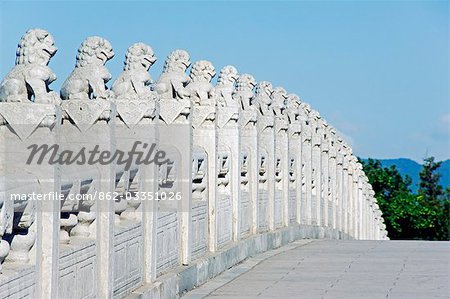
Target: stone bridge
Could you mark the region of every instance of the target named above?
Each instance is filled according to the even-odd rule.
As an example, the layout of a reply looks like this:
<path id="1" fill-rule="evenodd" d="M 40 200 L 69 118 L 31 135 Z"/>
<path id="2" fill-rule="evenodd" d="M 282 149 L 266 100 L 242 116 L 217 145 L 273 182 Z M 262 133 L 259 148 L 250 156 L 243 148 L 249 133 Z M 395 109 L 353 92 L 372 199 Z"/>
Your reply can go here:
<path id="1" fill-rule="evenodd" d="M 147 70 L 157 61 L 152 48 L 142 43 L 133 44 L 126 53 L 123 73 L 115 79 L 110 90 L 105 84 L 112 78 L 105 65 L 114 55 L 111 44 L 101 37 L 88 37 L 80 46 L 76 59 L 76 67 L 62 85 L 60 94 L 50 90 L 50 85 L 57 77 L 47 65 L 57 50 L 52 36 L 44 30 L 33 29 L 24 34 L 18 45 L 16 64 L 3 80 L 0 87 L 1 185 L 0 210 L 0 298 L 173 298 L 200 285 L 248 257 L 300 239 L 312 238 L 382 240 L 388 238 L 382 216 L 370 185 L 350 147 L 319 114 L 297 96 L 266 81 L 257 82 L 250 74 L 239 74 L 234 66 L 224 66 L 219 73 L 216 86 L 210 82 L 217 73 L 211 63 L 203 60 L 191 64 L 189 54 L 183 50 L 176 50 L 169 54 L 160 77 L 153 82 Z"/>

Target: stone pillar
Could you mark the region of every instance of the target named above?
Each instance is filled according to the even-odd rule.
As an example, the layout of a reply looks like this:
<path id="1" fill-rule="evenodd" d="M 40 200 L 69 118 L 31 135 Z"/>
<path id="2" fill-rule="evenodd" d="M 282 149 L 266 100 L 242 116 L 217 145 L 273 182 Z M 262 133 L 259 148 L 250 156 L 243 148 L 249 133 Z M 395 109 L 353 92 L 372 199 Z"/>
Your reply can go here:
<path id="1" fill-rule="evenodd" d="M 228 157 L 227 162 L 221 161 L 228 164 L 227 174 L 228 178 L 227 186 L 223 186 L 230 191 L 228 191 L 231 200 L 232 214 L 232 239 L 237 242 L 240 238 L 241 232 L 241 221 L 248 221 L 247 213 L 240 215 L 241 211 L 247 209 L 248 204 L 244 206 L 241 205 L 240 197 L 241 157 L 241 144 L 239 128 L 239 102 L 233 99 L 234 86 L 235 82 L 238 77 L 237 70 L 232 66 L 226 66 L 221 71 L 215 89 L 215 95 L 217 99 L 217 135 L 219 152 L 227 152 Z M 219 165 L 219 173 L 223 170 L 222 165 Z"/>
<path id="2" fill-rule="evenodd" d="M 351 178 L 349 182 L 350 195 L 349 216 L 349 227 L 350 235 L 354 238 L 356 239 L 356 230 L 355 226 L 356 222 L 356 205 L 358 198 L 358 181 L 359 175 L 357 169 L 356 161 L 354 156 L 352 156 L 351 159 L 350 170 Z"/>
<path id="3" fill-rule="evenodd" d="M 386 226 L 384 222 L 384 220 L 382 217 L 382 223 L 383 221 L 382 228 L 383 226 L 382 238 L 380 239 L 385 240 L 389 240 L 388 234 L 386 228 Z"/>
<path id="4" fill-rule="evenodd" d="M 359 162 L 357 162 L 357 158 L 353 155 L 353 163 L 354 167 L 353 178 L 353 207 L 352 211 L 353 215 L 353 222 L 352 222 L 354 238 L 359 240 L 359 226 L 360 222 L 359 219 L 360 215 L 359 213 L 359 209 L 361 202 L 361 198 L 362 194 L 361 193 L 362 189 L 360 185 L 361 174 L 361 170 L 362 168 Z"/>
<path id="5" fill-rule="evenodd" d="M 375 210 L 373 213 L 373 217 L 372 221 L 371 226 L 370 240 L 377 240 L 379 239 L 377 231 L 378 219 L 376 215 Z"/>
<path id="6" fill-rule="evenodd" d="M 232 204 L 230 178 L 230 158 L 231 154 L 228 148 L 217 148 L 217 110 L 216 99 L 214 95 L 214 87 L 210 82 L 215 75 L 215 71 L 213 65 L 209 61 L 201 60 L 193 64 L 190 74 L 191 81 L 187 86 L 193 107 L 192 114 L 193 140 L 194 147 L 205 153 L 208 167 L 208 179 L 206 187 L 208 196 L 209 206 L 209 234 L 210 232 L 209 247 L 210 251 L 216 251 L 218 247 L 232 240 Z"/>
<path id="7" fill-rule="evenodd" d="M 301 191 L 302 195 L 301 199 L 302 199 L 301 224 L 308 225 L 312 224 L 312 154 L 312 126 L 309 117 L 310 109 L 309 105 L 305 103 L 301 103 L 299 110 L 301 122 L 301 150 L 302 154 L 301 159 L 301 169 L 302 167 L 301 176 L 302 186 Z"/>
<path id="8" fill-rule="evenodd" d="M 289 169 L 289 147 L 287 129 L 288 131 L 288 119 L 286 113 L 286 106 L 287 92 L 281 87 L 276 87 L 272 95 L 272 109 L 275 116 L 275 200 L 275 210 L 274 214 L 275 222 L 275 228 L 279 228 L 282 226 L 289 226 L 289 175 L 288 177 Z"/>
<path id="9" fill-rule="evenodd" d="M 157 273 L 163 270 L 164 265 L 190 264 L 191 256 L 192 206 L 192 164 L 193 154 L 192 105 L 190 99 L 190 92 L 186 87 L 190 80 L 185 72 L 190 63 L 189 54 L 183 50 L 174 50 L 167 58 L 164 65 L 163 71 L 154 87 L 160 97 L 160 118 L 159 123 L 160 149 L 167 153 L 168 160 L 173 161 L 172 165 L 165 165 L 159 169 L 159 192 L 173 192 L 180 195 L 181 200 L 171 204 L 158 204 L 157 223 L 157 239 L 162 240 L 163 245 L 157 241 L 156 247 L 157 261 Z M 215 163 L 211 166 L 213 171 Z"/>
<path id="10" fill-rule="evenodd" d="M 60 252 L 59 248 L 60 216 L 60 202 L 57 200 L 45 200 L 37 203 L 37 214 L 36 229 L 37 233 L 36 246 L 37 284 L 37 294 L 43 298 L 58 298 L 59 261 Z M 42 194 L 49 194 L 61 191 L 61 180 L 60 167 L 51 165 L 41 165 L 36 168 L 40 182 Z M 59 132 L 61 120 L 61 112 L 60 107 L 50 107 L 54 112 L 55 120 L 53 129 L 50 127 L 44 128 L 40 128 L 33 133 L 36 142 L 44 140 L 50 144 L 58 143 L 59 139 Z"/>
<path id="11" fill-rule="evenodd" d="M 61 108 L 52 104 L 33 103 L 25 99 L 22 103 L 6 102 L 0 102 L 0 165 L 3 177 L 0 188 L 4 195 L 1 205 L 2 211 L 1 228 L 0 235 L 10 234 L 11 249 L 6 241 L 2 241 L 2 245 L 7 249 L 2 259 L 23 264 L 36 264 L 36 296 L 43 298 L 58 298 L 59 262 L 60 203 L 59 196 L 61 192 L 61 170 L 58 164 L 52 165 L 49 160 L 50 154 L 46 155 L 41 164 L 37 164 L 39 154 L 27 163 L 32 156 L 29 147 L 35 145 L 39 147 L 47 145 L 51 146 L 59 144 L 59 135 L 61 120 Z M 28 198 L 23 202 L 14 200 L 14 194 L 19 194 L 21 199 Z M 53 153 L 59 153 L 59 149 L 55 148 Z M 35 197 L 29 197 L 30 193 L 34 193 Z"/>
<path id="12" fill-rule="evenodd" d="M 368 232 L 368 239 L 371 240 L 373 239 L 373 233 L 372 235 L 373 229 L 373 224 L 375 220 L 375 214 L 373 212 L 373 207 L 374 203 L 372 199 L 371 198 L 369 209 L 369 215 Z"/>
<path id="13" fill-rule="evenodd" d="M 337 142 L 336 166 L 336 184 L 337 188 L 336 195 L 336 227 L 340 234 L 344 232 L 344 217 L 345 217 L 343 208 L 345 195 L 344 190 L 344 149 L 342 144 L 342 140 L 339 136 Z"/>
<path id="14" fill-rule="evenodd" d="M 353 238 L 354 237 L 353 230 L 353 214 L 352 212 L 354 199 L 353 176 L 353 170 L 351 165 L 350 163 L 349 170 L 347 187 L 348 185 L 348 195 L 346 211 L 347 217 L 347 227 L 348 235 Z"/>
<path id="15" fill-rule="evenodd" d="M 371 240 L 373 239 L 373 233 L 372 235 L 373 229 L 373 224 L 375 220 L 375 213 L 374 215 L 373 210 L 374 204 L 373 199 L 371 199 L 369 209 L 369 216 L 368 233 L 368 239 Z"/>
<path id="16" fill-rule="evenodd" d="M 378 218 L 376 210 L 376 202 L 374 201 L 371 206 L 371 213 L 372 219 L 371 217 L 370 232 L 370 239 L 372 240 L 376 240 L 377 238 L 376 233 Z"/>
<path id="17" fill-rule="evenodd" d="M 301 214 L 303 208 L 302 203 L 302 160 L 301 131 L 300 104 L 300 100 L 298 96 L 294 94 L 289 94 L 287 101 L 287 114 L 289 123 L 288 130 L 289 156 L 289 171 L 288 175 L 289 181 L 289 205 L 288 207 L 289 223 L 295 223 L 300 224 L 302 223 Z"/>
<path id="18" fill-rule="evenodd" d="M 109 81 L 111 76 L 103 65 L 115 55 L 108 40 L 98 37 L 88 37 L 81 45 L 78 51 L 76 67 L 63 84 L 60 91 L 63 101 L 62 106 L 64 117 L 61 133 L 64 137 L 63 146 L 70 150 L 75 146 L 81 148 L 85 146 L 92 149 L 96 147 L 101 151 L 114 152 L 116 147 L 113 141 L 116 115 L 116 107 L 112 101 L 113 95 L 104 84 Z M 114 286 L 114 255 L 110 253 L 114 252 L 114 200 L 96 200 L 94 205 L 90 207 L 88 213 L 80 211 L 78 215 L 79 224 L 71 231 L 74 235 L 87 233 L 81 224 L 86 220 L 86 224 L 95 219 L 89 227 L 89 236 L 96 239 L 96 271 L 97 297 L 112 297 Z M 95 178 L 97 182 L 96 187 L 100 199 L 104 196 L 108 198 L 112 197 L 115 190 L 116 169 L 114 163 L 94 167 L 98 170 L 99 177 Z M 103 59 L 99 57 L 94 49 L 102 49 Z M 84 86 L 80 87 L 80 82 L 84 82 Z M 73 176 L 79 175 L 73 172 Z"/>
<path id="19" fill-rule="evenodd" d="M 253 102 L 258 112 L 257 128 L 258 128 L 259 176 L 259 189 L 258 193 L 259 205 L 259 231 L 274 230 L 275 226 L 275 200 L 275 148 L 274 125 L 274 118 L 272 109 L 270 105 L 272 101 L 270 97 L 273 91 L 271 84 L 265 80 L 256 84 L 255 95 Z"/>
<path id="20" fill-rule="evenodd" d="M 378 219 L 377 224 L 377 232 L 376 234 L 377 240 L 387 240 L 389 239 L 387 235 L 386 226 L 384 220 L 382 216 L 382 212 L 379 209 L 378 204 L 376 208 L 377 210 Z"/>
<path id="21" fill-rule="evenodd" d="M 369 194 L 368 196 L 369 188 L 368 190 L 369 184 L 367 178 L 363 172 L 363 196 L 362 200 L 361 217 L 362 221 L 361 230 L 361 238 L 364 240 L 368 239 L 367 238 L 367 228 L 368 218 L 368 214 Z"/>
<path id="22" fill-rule="evenodd" d="M 320 136 L 320 130 L 318 122 L 320 116 L 317 111 L 312 110 L 310 119 L 312 126 L 312 159 L 311 157 L 312 165 L 312 203 L 311 207 L 312 221 L 312 225 L 319 226 L 321 225 L 321 189 L 322 185 L 321 178 L 322 177 L 321 172 L 322 169 L 321 164 L 321 150 L 322 136 Z"/>
<path id="23" fill-rule="evenodd" d="M 350 154 L 345 144 L 344 145 L 343 169 L 342 200 L 343 204 L 342 205 L 343 227 L 343 231 L 348 238 L 349 234 L 349 212 L 351 197 L 351 189 L 348 181 L 352 181 L 351 177 L 350 168 Z"/>
<path id="24" fill-rule="evenodd" d="M 2 81 L 0 87 L 0 167 L 2 175 L 0 190 L 3 194 L 0 200 L 0 273 L 2 268 L 1 264 L 5 258 L 10 261 L 25 264 L 36 263 L 36 296 L 40 298 L 58 298 L 60 208 L 61 174 L 59 165 L 50 163 L 49 154 L 40 166 L 31 156 L 29 146 L 50 146 L 56 156 L 59 152 L 57 147 L 61 120 L 60 98 L 56 93 L 50 90 L 49 86 L 57 77 L 47 65 L 57 49 L 54 45 L 54 38 L 43 29 L 31 29 L 22 36 L 16 52 L 16 64 Z M 30 194 L 40 195 L 42 200 L 30 198 Z M 15 202 L 12 194 L 20 194 L 20 200 Z M 5 234 L 9 234 L 10 244 L 2 238 Z M 14 297 L 14 290 L 9 294 Z"/>
<path id="25" fill-rule="evenodd" d="M 330 191 L 329 196 L 329 204 L 331 212 L 329 215 L 329 219 L 328 224 L 334 231 L 337 229 L 337 215 L 338 193 L 337 164 L 337 150 L 335 130 L 331 127 L 329 130 L 329 164 L 328 168 L 329 172 L 329 187 Z"/>
<path id="26" fill-rule="evenodd" d="M 369 185 L 368 199 L 367 216 L 367 220 L 366 237 L 368 240 L 373 239 L 372 233 L 373 225 L 374 220 L 375 216 L 373 212 L 374 198 L 374 192 L 371 186 Z"/>
<path id="27" fill-rule="evenodd" d="M 364 173 L 362 172 L 362 168 L 360 163 L 358 163 L 358 167 L 361 167 L 358 172 L 359 172 L 358 181 L 357 183 L 358 187 L 358 197 L 356 205 L 356 232 L 357 238 L 361 240 L 362 239 L 363 219 L 363 206 L 365 203 L 364 186 L 363 177 Z"/>
<path id="28" fill-rule="evenodd" d="M 376 221 L 374 223 L 374 237 L 372 237 L 376 240 L 380 240 L 381 234 L 380 236 L 381 230 L 381 212 L 377 203 L 376 202 L 374 207 L 375 213 L 375 217 Z"/>
<path id="29" fill-rule="evenodd" d="M 112 90 L 115 95 L 115 101 L 117 112 L 116 118 L 115 139 L 117 149 L 129 153 L 134 147 L 147 156 L 143 164 L 137 164 L 135 160 L 128 170 L 123 169 L 123 165 L 116 170 L 123 173 L 126 194 L 121 194 L 125 204 L 125 209 L 120 215 L 120 221 L 142 221 L 142 245 L 143 249 L 140 256 L 131 258 L 138 258 L 138 263 L 142 265 L 143 283 L 150 283 L 156 279 L 156 245 L 157 209 L 156 200 L 130 199 L 129 195 L 135 193 L 156 196 L 158 189 L 158 167 L 166 168 L 168 165 L 162 165 L 157 161 L 152 161 L 148 154 L 152 150 L 155 157 L 159 148 L 159 131 L 157 127 L 159 119 L 159 97 L 156 92 L 152 91 L 149 86 L 152 80 L 148 71 L 156 60 L 151 47 L 142 43 L 136 43 L 128 48 L 123 72 L 112 85 Z M 115 277 L 127 271 L 117 266 L 114 268 Z M 136 53 L 140 53 L 140 59 L 136 59 Z M 126 260 L 125 264 L 134 261 Z M 125 253 L 126 259 L 130 255 Z M 171 196 L 169 193 L 164 196 Z"/>
<path id="30" fill-rule="evenodd" d="M 359 231 L 360 233 L 359 235 L 361 240 L 365 239 L 364 229 L 365 231 L 365 217 L 366 213 L 365 212 L 367 199 L 366 192 L 366 185 L 364 173 L 363 172 L 360 180 L 361 182 L 361 191 L 362 197 L 361 195 L 360 215 L 360 227 Z"/>
<path id="31" fill-rule="evenodd" d="M 322 137 L 321 148 L 321 197 L 320 201 L 321 209 L 321 226 L 325 227 L 329 226 L 329 194 L 330 190 L 329 181 L 329 139 L 328 124 L 322 119 L 320 119 L 319 124 L 320 128 L 319 132 Z"/>
<path id="32" fill-rule="evenodd" d="M 250 219 L 248 232 L 254 234 L 258 234 L 258 212 L 259 208 L 258 204 L 259 162 L 258 139 L 257 121 L 258 113 L 252 102 L 253 95 L 253 89 L 256 84 L 255 80 L 251 75 L 245 74 L 241 74 L 237 80 L 236 85 L 236 90 L 233 95 L 233 99 L 240 104 L 240 114 L 239 121 L 241 144 L 241 153 L 240 196 L 242 205 L 247 204 L 251 207 L 248 217 Z M 241 229 L 242 234 L 247 234 L 247 229 L 244 224 Z"/>
<path id="33" fill-rule="evenodd" d="M 116 109 L 111 99 L 96 99 L 88 102 L 84 100 L 72 99 L 63 102 L 62 106 L 65 117 L 61 131 L 64 138 L 63 147 L 74 150 L 74 146 L 80 149 L 84 147 L 93 149 L 97 146 L 100 151 L 115 152 L 115 146 L 113 140 Z M 114 200 L 96 200 L 87 212 L 79 211 L 78 216 L 78 225 L 70 232 L 74 235 L 86 235 L 96 240 L 97 290 L 98 297 L 112 297 L 113 281 L 114 257 L 112 253 L 114 249 L 114 223 L 115 219 Z M 105 165 L 95 166 L 99 176 L 94 178 L 96 182 L 94 190 L 98 191 L 99 197 L 112 197 L 115 190 L 115 163 L 110 163 Z M 68 180 L 76 180 L 77 173 L 75 169 Z M 91 222 L 88 232 L 83 230 L 85 220 L 87 225 Z"/>

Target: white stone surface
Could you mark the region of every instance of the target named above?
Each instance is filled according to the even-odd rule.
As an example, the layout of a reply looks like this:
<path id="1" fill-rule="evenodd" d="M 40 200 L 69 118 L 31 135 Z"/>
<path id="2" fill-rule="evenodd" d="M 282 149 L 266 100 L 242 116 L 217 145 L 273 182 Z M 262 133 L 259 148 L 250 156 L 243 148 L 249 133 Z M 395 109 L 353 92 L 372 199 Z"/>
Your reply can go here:
<path id="1" fill-rule="evenodd" d="M 56 51 L 52 35 L 41 29 L 32 29 L 23 36 L 18 47 L 16 64 L 0 84 L 0 170 L 3 178 L 0 185 L 0 297 L 79 298 L 141 297 L 172 298 L 204 282 L 247 257 L 288 243 L 300 238 L 387 239 L 386 228 L 372 189 L 350 148 L 309 104 L 300 101 L 299 97 L 265 81 L 257 83 L 250 74 L 238 75 L 236 68 L 229 66 L 222 68 L 216 86 L 210 83 L 216 72 L 211 62 L 201 60 L 193 64 L 189 76 L 185 73 L 190 66 L 190 56 L 185 50 L 175 50 L 167 56 L 161 76 L 153 83 L 148 71 L 156 60 L 152 47 L 138 42 L 127 49 L 123 71 L 109 89 L 110 73 L 104 64 L 115 56 L 111 44 L 101 37 L 89 37 L 80 45 L 75 68 L 63 84 L 59 95 L 49 89 L 56 76 L 47 65 Z M 101 150 L 128 152 L 136 141 L 152 144 L 167 155 L 170 163 L 142 165 L 132 162 L 129 168 L 119 163 L 46 165 L 26 164 L 28 144 L 43 143 L 59 145 L 60 154 L 69 149 L 75 151 L 98 145 Z M 32 193 L 63 193 L 63 201 L 35 201 L 28 195 Z M 69 196 L 82 194 L 92 196 L 99 192 L 108 193 L 111 200 L 95 201 L 84 200 L 70 201 Z M 128 194 L 135 200 L 137 192 L 156 193 L 157 201 L 125 201 Z M 162 201 L 163 191 L 180 195 L 180 201 Z M 25 194 L 25 200 L 10 200 L 13 193 Z"/>

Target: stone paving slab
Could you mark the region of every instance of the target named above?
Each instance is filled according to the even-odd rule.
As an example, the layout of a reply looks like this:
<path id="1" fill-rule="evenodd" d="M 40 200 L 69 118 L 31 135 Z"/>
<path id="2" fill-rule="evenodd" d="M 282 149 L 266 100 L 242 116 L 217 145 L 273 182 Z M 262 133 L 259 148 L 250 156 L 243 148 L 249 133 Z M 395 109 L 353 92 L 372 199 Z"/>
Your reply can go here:
<path id="1" fill-rule="evenodd" d="M 186 294 L 181 298 L 188 299 L 208 298 L 212 299 L 229 298 L 237 299 L 262 298 L 305 298 L 309 299 L 320 298 L 340 298 L 344 299 L 363 298 L 390 298 L 409 299 L 450 298 L 450 242 L 402 241 L 354 241 L 332 240 L 301 240 L 275 250 L 253 257 L 227 271 L 200 287 Z"/>

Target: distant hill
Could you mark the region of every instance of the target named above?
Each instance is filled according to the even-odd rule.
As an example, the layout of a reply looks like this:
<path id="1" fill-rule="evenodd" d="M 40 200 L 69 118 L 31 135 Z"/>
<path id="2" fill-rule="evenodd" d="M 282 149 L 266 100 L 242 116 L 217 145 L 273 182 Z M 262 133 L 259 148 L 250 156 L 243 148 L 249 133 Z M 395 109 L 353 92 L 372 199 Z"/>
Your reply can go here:
<path id="1" fill-rule="evenodd" d="M 410 159 L 404 158 L 399 158 L 397 159 L 379 159 L 383 167 L 389 167 L 395 165 L 398 170 L 402 176 L 408 175 L 412 181 L 411 188 L 413 192 L 416 192 L 418 188 L 419 178 L 419 173 L 422 167 L 422 165 Z M 444 188 L 450 186 L 450 159 L 449 159 L 442 162 L 441 166 L 439 169 L 439 173 L 441 174 L 440 183 Z M 362 160 L 367 160 L 366 158 Z"/>

